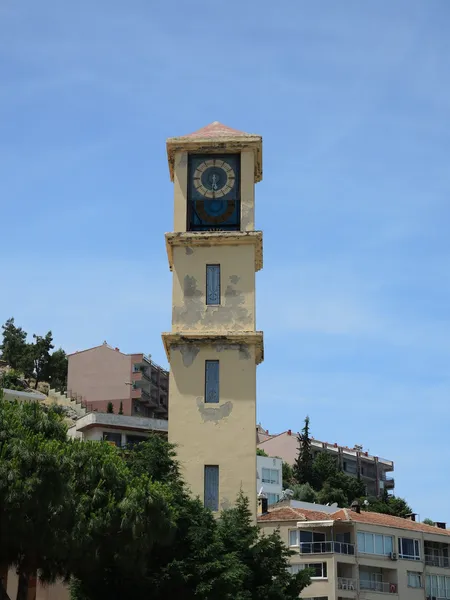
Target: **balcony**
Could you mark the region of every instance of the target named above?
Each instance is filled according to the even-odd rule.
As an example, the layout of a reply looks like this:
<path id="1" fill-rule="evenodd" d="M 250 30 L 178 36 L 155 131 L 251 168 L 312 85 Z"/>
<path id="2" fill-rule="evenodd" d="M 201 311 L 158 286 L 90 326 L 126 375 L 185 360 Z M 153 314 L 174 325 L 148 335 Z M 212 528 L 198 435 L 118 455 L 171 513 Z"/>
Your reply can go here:
<path id="1" fill-rule="evenodd" d="M 350 555 L 355 555 L 355 545 L 347 543 L 332 541 L 325 541 L 323 542 L 301 542 L 299 545 L 299 554 L 311 554 L 334 553 Z"/>
<path id="2" fill-rule="evenodd" d="M 425 564 L 428 565 L 436 567 L 446 568 L 450 568 L 450 560 L 448 556 L 430 555 L 425 555 Z"/>
<path id="3" fill-rule="evenodd" d="M 385 594 L 398 594 L 398 587 L 396 583 L 385 582 L 381 581 L 376 581 L 360 579 L 359 582 L 359 589 L 362 590 L 380 593 Z"/>
<path id="4" fill-rule="evenodd" d="M 356 591 L 358 588 L 356 579 L 344 577 L 338 577 L 338 589 L 341 590 Z"/>
<path id="5" fill-rule="evenodd" d="M 395 486 L 395 481 L 393 477 L 386 476 L 385 480 L 384 481 L 384 487 L 389 490 L 389 489 L 393 489 Z"/>

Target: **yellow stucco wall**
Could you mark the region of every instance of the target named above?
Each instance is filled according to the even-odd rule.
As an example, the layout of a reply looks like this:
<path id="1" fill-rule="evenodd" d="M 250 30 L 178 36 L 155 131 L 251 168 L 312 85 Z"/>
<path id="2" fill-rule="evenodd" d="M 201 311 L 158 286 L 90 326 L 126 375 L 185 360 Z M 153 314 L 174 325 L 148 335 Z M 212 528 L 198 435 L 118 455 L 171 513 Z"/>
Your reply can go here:
<path id="1" fill-rule="evenodd" d="M 255 331 L 255 247 L 251 245 L 241 246 L 233 246 L 187 247 L 175 247 L 173 259 L 173 291 L 172 332 L 188 331 Z M 221 271 L 221 304 L 217 306 L 206 306 L 206 264 L 219 264 Z"/>
<path id="2" fill-rule="evenodd" d="M 219 488 L 220 508 L 225 508 L 233 504 L 241 488 L 250 499 L 252 512 L 256 513 L 256 437 L 255 433 L 256 411 L 256 371 L 254 346 L 220 343 L 216 345 L 203 345 L 187 344 L 171 347 L 169 421 L 169 441 L 177 445 L 178 458 L 181 462 L 183 475 L 194 495 L 198 495 L 203 501 L 204 487 L 204 465 L 219 465 Z M 205 360 L 219 360 L 220 368 L 219 389 L 220 402 L 216 404 L 204 403 Z"/>

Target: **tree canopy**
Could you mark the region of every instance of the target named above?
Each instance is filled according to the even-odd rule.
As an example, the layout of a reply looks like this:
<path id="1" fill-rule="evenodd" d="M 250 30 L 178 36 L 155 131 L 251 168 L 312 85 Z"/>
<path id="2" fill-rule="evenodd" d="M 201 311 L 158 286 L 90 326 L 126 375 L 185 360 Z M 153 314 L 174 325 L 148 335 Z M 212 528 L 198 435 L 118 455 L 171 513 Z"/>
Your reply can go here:
<path id="1" fill-rule="evenodd" d="M 44 336 L 33 334 L 31 342 L 27 342 L 27 332 L 15 325 L 14 318 L 9 318 L 2 327 L 3 337 L 0 345 L 1 357 L 13 370 L 16 377 L 22 374 L 25 378 L 34 380 L 36 390 L 40 382 L 47 382 L 53 388 L 64 392 L 67 380 L 67 357 L 65 351 L 61 348 L 51 352 L 54 349 L 52 331 L 47 332 Z M 4 381 L 3 387 L 7 387 L 11 380 L 6 373 L 3 377 Z"/>
<path id="2" fill-rule="evenodd" d="M 178 597 L 188 600 L 293 600 L 309 582 L 309 574 L 304 571 L 292 576 L 287 569 L 290 552 L 283 544 L 277 532 L 264 536 L 252 522 L 247 498 L 240 496 L 234 508 L 226 510 L 217 518 L 196 499 L 191 498 L 181 477 L 173 446 L 156 434 L 132 449 L 119 449 L 105 442 L 84 442 L 67 439 L 65 426 L 59 410 L 34 403 L 8 402 L 0 398 L 0 570 L 13 564 L 19 572 L 18 600 L 26 599 L 29 579 L 36 573 L 46 583 L 61 577 L 70 583 L 72 599 L 79 600 L 122 599 L 126 597 L 150 597 L 156 600 Z"/>

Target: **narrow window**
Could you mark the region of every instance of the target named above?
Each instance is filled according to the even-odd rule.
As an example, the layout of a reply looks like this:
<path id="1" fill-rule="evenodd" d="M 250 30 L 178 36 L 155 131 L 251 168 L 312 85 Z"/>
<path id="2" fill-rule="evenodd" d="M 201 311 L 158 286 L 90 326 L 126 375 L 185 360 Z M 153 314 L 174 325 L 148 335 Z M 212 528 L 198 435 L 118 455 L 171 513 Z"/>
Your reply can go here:
<path id="1" fill-rule="evenodd" d="M 205 363 L 205 403 L 219 403 L 219 361 L 215 360 L 206 360 Z"/>
<path id="2" fill-rule="evenodd" d="M 220 265 L 206 265 L 206 305 L 220 305 Z"/>
<path id="3" fill-rule="evenodd" d="M 219 507 L 219 466 L 205 466 L 204 471 L 204 503 L 205 507 L 213 511 L 218 511 Z"/>

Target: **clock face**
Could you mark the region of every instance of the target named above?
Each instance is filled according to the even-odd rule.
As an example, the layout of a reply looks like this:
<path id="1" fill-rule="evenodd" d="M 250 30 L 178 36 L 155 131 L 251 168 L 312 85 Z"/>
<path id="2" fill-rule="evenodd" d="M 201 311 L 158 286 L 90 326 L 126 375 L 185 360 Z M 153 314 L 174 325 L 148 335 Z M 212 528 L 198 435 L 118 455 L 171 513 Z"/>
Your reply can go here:
<path id="1" fill-rule="evenodd" d="M 193 185 L 198 194 L 209 199 L 221 198 L 229 194 L 234 188 L 236 181 L 236 175 L 234 170 L 230 164 L 225 160 L 212 158 L 203 161 L 197 166 L 193 174 Z"/>
<path id="2" fill-rule="evenodd" d="M 238 230 L 240 225 L 240 205 L 239 188 L 240 156 L 236 154 L 210 155 L 197 155 L 191 154 L 189 158 L 188 214 L 188 226 L 190 230 Z"/>

